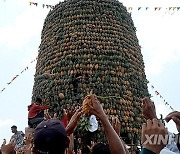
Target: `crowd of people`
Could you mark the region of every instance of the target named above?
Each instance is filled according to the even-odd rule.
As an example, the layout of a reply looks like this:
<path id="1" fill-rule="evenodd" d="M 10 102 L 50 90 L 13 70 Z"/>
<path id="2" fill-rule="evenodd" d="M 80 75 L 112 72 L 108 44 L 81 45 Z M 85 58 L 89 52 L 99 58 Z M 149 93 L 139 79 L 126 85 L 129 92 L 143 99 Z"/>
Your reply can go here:
<path id="1" fill-rule="evenodd" d="M 74 133 L 77 127 L 77 125 L 84 112 L 81 107 L 77 108 L 69 115 L 67 110 L 64 110 L 64 118 L 60 121 L 56 114 L 52 118 L 47 111 L 49 106 L 41 106 L 42 100 L 38 98 L 35 103 L 29 106 L 28 123 L 30 127 L 26 128 L 25 135 L 22 131 L 18 131 L 16 126 L 12 126 L 11 129 L 14 134 L 11 138 L 10 142 L 7 145 L 5 139 L 1 147 L 1 153 L 4 154 L 66 154 L 83 154 L 83 152 L 74 145 Z M 141 141 L 142 145 L 141 154 L 160 154 L 180 153 L 180 116 L 180 112 L 176 111 L 168 114 L 165 118 L 166 123 L 173 120 L 176 125 L 177 129 L 179 133 L 173 136 L 167 129 L 161 121 L 157 118 L 155 106 L 153 102 L 148 98 L 144 98 L 142 101 L 142 112 L 146 121 L 142 126 Z M 120 132 L 121 124 L 118 118 L 114 118 L 113 123 L 111 124 L 101 105 L 101 104 L 95 95 L 90 95 L 85 97 L 84 101 L 87 101 L 86 107 L 89 111 L 91 115 L 95 115 L 101 123 L 108 142 L 107 144 L 101 143 L 95 143 L 95 141 L 90 142 L 93 144 L 87 146 L 89 149 L 89 153 L 96 154 L 129 154 L 133 151 L 128 151 L 126 143 L 122 140 Z"/>

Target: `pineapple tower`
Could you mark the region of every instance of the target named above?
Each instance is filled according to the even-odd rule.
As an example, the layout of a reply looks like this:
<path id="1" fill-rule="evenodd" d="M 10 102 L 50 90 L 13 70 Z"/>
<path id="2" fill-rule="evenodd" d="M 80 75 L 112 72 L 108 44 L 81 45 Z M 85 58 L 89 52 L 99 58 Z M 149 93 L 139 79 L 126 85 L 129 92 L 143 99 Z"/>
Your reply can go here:
<path id="1" fill-rule="evenodd" d="M 124 6 L 117 0 L 67 0 L 56 5 L 54 9 L 50 11 L 45 20 L 41 37 L 41 43 L 39 47 L 39 51 L 34 82 L 32 100 L 34 101 L 36 97 L 40 97 L 49 104 L 51 104 L 51 111 L 56 112 L 62 116 L 62 109 L 67 107 L 81 105 L 84 97 L 92 90 L 96 95 L 105 97 L 101 100 L 105 113 L 109 116 L 110 120 L 114 116 L 118 116 L 122 125 L 121 130 L 122 136 L 127 138 L 127 142 L 136 143 L 139 135 L 142 121 L 141 106 L 140 99 L 146 96 L 149 96 L 147 88 L 147 82 L 144 70 L 143 58 L 136 34 L 136 30 L 130 14 L 129 14 Z M 115 96 L 113 97 L 106 97 L 108 96 Z"/>

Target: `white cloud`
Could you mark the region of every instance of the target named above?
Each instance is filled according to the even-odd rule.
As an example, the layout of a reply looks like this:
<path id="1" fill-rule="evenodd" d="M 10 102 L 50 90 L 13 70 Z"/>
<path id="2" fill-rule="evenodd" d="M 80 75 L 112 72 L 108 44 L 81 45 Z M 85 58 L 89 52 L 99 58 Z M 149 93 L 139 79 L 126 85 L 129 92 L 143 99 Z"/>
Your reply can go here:
<path id="1" fill-rule="evenodd" d="M 22 61 L 23 65 L 29 65 L 30 64 L 32 60 L 36 59 L 36 58 L 38 55 L 38 50 L 34 51 L 32 51 L 30 55 L 24 59 Z M 33 62 L 33 64 L 35 63 L 37 62 Z"/>
<path id="2" fill-rule="evenodd" d="M 31 8 L 28 6 L 27 10 L 20 15 L 15 19 L 13 23 L 10 23 L 10 24 L 3 27 L 0 27 L 0 35 L 1 33 L 0 39 L 0 43 L 8 47 L 13 48 L 19 48 L 25 45 L 32 39 L 39 36 L 40 39 L 40 36 L 43 25 L 44 20 L 48 11 L 41 8 Z"/>
<path id="3" fill-rule="evenodd" d="M 5 46 L 13 49 L 16 48 L 18 49 L 21 48 L 34 39 L 39 37 L 40 40 L 41 36 L 41 31 L 43 27 L 43 24 L 47 14 L 49 11 L 49 9 L 45 8 L 43 10 L 42 5 L 43 4 L 45 4 L 54 5 L 60 2 L 58 1 L 60 0 L 47 0 L 42 2 L 38 1 L 32 1 L 38 3 L 38 6 L 30 6 L 29 3 L 31 1 L 23 0 L 16 0 L 18 5 L 23 8 L 25 8 L 25 11 L 23 12 L 12 21 L 14 22 L 7 24 L 9 25 L 4 25 L 4 27 L 0 27 L 0 44 L 5 45 Z M 9 9 L 8 6 L 7 9 Z"/>
<path id="4" fill-rule="evenodd" d="M 180 52 L 179 39 L 180 31 L 177 31 L 178 27 L 180 27 L 180 21 L 178 20 L 177 19 L 179 15 L 178 13 L 171 15 L 168 14 L 164 16 L 161 12 L 160 14 L 151 12 L 150 13 L 146 12 L 144 16 L 141 16 L 137 13 L 132 16 L 134 20 L 135 24 L 137 28 L 137 35 L 140 42 L 140 45 L 142 45 L 142 52 L 144 56 L 144 58 L 146 69 L 146 73 L 148 76 L 151 75 L 157 75 L 161 73 L 166 67 L 169 63 L 180 61 Z"/>
<path id="5" fill-rule="evenodd" d="M 15 120 L 11 119 L 1 120 L 0 118 L 0 127 L 5 127 L 11 125 L 13 125 L 15 122 Z"/>
<path id="6" fill-rule="evenodd" d="M 17 123 L 16 122 L 16 121 L 12 119 L 0 119 L 0 131 L 1 129 L 0 134 L 0 145 L 3 141 L 3 139 L 6 139 L 7 143 L 10 139 L 11 135 L 11 126 Z"/>
<path id="7" fill-rule="evenodd" d="M 25 0 L 17 0 L 17 2 L 20 6 L 24 6 L 25 5 L 29 3 Z"/>
<path id="8" fill-rule="evenodd" d="M 170 48 L 169 51 L 163 47 L 161 48 L 158 49 L 160 50 L 155 50 L 158 52 L 156 53 L 151 57 L 150 61 L 146 63 L 146 74 L 149 75 L 156 75 L 162 73 L 165 69 L 167 64 L 172 63 L 180 60 L 180 52 L 176 50 L 172 51 L 171 50 Z"/>

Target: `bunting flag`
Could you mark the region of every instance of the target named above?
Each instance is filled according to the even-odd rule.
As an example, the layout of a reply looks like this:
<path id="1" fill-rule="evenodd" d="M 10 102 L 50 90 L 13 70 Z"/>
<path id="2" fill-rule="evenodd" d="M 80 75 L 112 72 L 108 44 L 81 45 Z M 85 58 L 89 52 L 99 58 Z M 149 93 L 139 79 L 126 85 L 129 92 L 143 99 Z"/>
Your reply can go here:
<path id="1" fill-rule="evenodd" d="M 180 10 L 180 6 L 172 7 L 174 6 L 170 7 L 142 7 L 138 6 L 140 7 L 126 7 L 128 12 L 136 11 L 140 11 L 142 10 L 147 11 L 151 10 L 156 11 L 166 10 L 167 11 L 174 11 L 172 12 L 178 11 Z M 54 9 L 55 6 L 54 5 L 44 4 L 40 4 L 36 2 L 29 2 L 30 6 L 34 5 L 34 6 L 38 7 L 36 6 L 41 6 L 42 8 L 53 9 Z"/>
<path id="2" fill-rule="evenodd" d="M 33 5 L 37 6 L 39 4 L 34 2 L 30 2 L 29 1 L 30 5 Z"/>
<path id="3" fill-rule="evenodd" d="M 126 7 L 128 11 L 136 10 L 140 11 L 141 10 L 149 11 L 147 10 L 159 11 L 164 10 L 175 11 L 179 11 L 180 10 L 180 6 L 176 7 Z"/>
<path id="4" fill-rule="evenodd" d="M 159 95 L 159 92 L 157 91 L 155 91 L 156 95 Z"/>
<path id="5" fill-rule="evenodd" d="M 152 84 L 151 86 L 152 90 L 154 91 L 156 95 L 160 97 L 162 99 L 163 99 L 164 104 L 167 106 L 169 106 L 169 108 L 173 111 L 175 111 L 173 107 L 168 103 L 160 93 L 159 91 L 155 90 L 155 88 Z"/>
<path id="6" fill-rule="evenodd" d="M 160 91 L 159 93 L 156 89 L 155 91 L 155 88 L 152 84 L 151 87 L 154 91 L 156 95 L 160 97 L 162 99 L 163 99 L 165 105 L 171 107 L 169 108 L 173 111 L 175 111 L 173 107 L 168 103 L 160 93 Z M 7 83 L 7 85 L 9 85 L 18 77 L 20 76 L 18 74 L 12 78 L 10 82 Z M 20 73 L 21 74 L 29 69 L 29 66 L 28 66 L 24 68 Z M 37 60 L 37 56 L 35 59 L 30 62 L 30 64 L 31 64 Z M 4 89 L 0 90 L 0 94 L 1 93 L 7 88 L 2 88 Z"/>
<path id="7" fill-rule="evenodd" d="M 7 81 L 7 85 L 10 85 L 13 81 L 19 77 L 19 74 L 15 75 L 8 83 Z M 21 74 L 29 69 L 29 66 L 28 66 L 24 68 L 20 73 Z M 29 63 L 31 64 L 37 60 L 37 58 L 33 60 Z M 1 93 L 7 88 L 2 88 L 4 89 L 0 90 L 0 94 Z"/>
<path id="8" fill-rule="evenodd" d="M 0 93 L 4 91 L 5 89 L 4 87 L 0 92 Z"/>
<path id="9" fill-rule="evenodd" d="M 54 9 L 55 6 L 53 5 L 45 4 L 40 5 L 44 8 L 47 7 L 45 8 L 49 9 L 47 8 Z M 38 5 L 39 7 L 39 4 L 35 2 L 29 2 L 30 6 L 33 5 L 37 7 Z"/>

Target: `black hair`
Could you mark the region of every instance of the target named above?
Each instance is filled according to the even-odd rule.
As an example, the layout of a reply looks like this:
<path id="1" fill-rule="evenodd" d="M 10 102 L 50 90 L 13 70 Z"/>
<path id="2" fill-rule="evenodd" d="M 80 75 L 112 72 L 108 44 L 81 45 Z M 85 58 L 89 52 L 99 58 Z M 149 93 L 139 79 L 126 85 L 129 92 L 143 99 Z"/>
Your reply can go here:
<path id="1" fill-rule="evenodd" d="M 42 103 L 42 99 L 40 98 L 36 98 L 36 102 Z"/>
<path id="2" fill-rule="evenodd" d="M 93 147 L 92 154 L 111 154 L 109 146 L 102 143 L 99 143 L 97 144 Z"/>
<path id="3" fill-rule="evenodd" d="M 47 141 L 43 139 L 42 141 L 42 139 L 36 140 L 34 142 L 35 147 L 34 147 L 38 154 L 64 154 L 65 150 L 67 147 L 66 142 L 67 138 L 60 134 L 52 134 L 52 132 L 50 137 L 48 137 Z M 48 145 L 47 142 L 50 142 Z"/>
<path id="4" fill-rule="evenodd" d="M 13 125 L 11 128 L 17 129 L 17 126 Z"/>

